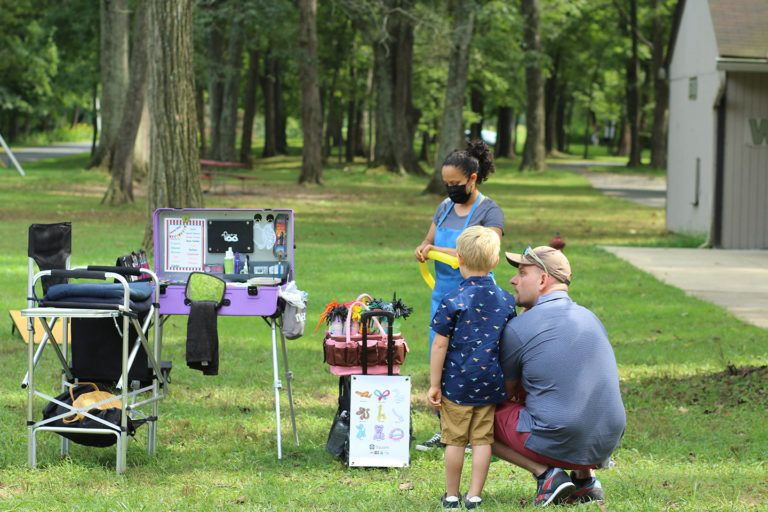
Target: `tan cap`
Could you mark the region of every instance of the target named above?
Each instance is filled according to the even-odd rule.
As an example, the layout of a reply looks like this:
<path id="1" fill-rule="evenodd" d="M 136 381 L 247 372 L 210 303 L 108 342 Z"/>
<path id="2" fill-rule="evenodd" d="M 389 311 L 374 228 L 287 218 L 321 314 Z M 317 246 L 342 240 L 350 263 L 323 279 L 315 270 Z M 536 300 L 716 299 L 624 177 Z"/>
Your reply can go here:
<path id="1" fill-rule="evenodd" d="M 540 246 L 533 249 L 528 248 L 521 254 L 506 252 L 505 254 L 506 258 L 511 265 L 518 267 L 522 264 L 536 265 L 544 270 L 551 276 L 568 285 L 570 284 L 571 274 L 571 268 L 568 260 L 562 251 L 548 246 Z"/>

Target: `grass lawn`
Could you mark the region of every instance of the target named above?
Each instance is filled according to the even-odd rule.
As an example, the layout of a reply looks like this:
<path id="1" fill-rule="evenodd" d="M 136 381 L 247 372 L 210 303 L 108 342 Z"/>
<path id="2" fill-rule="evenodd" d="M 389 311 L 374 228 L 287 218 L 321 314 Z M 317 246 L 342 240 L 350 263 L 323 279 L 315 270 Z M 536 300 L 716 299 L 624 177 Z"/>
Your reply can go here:
<path id="1" fill-rule="evenodd" d="M 301 157 L 291 156 L 256 161 L 257 185 L 249 184 L 249 193 L 206 197 L 207 208 L 291 208 L 295 210 L 297 283 L 310 297 L 306 336 L 288 343 L 301 446 L 293 444 L 285 392 L 283 406 L 284 460 L 276 461 L 269 329 L 258 318 L 219 318 L 220 375 L 209 378 L 185 366 L 186 317 L 173 317 L 165 324 L 164 357 L 174 363 L 169 397 L 161 404 L 158 457 L 147 457 L 143 430 L 129 446 L 127 474 L 114 474 L 114 450 L 73 446 L 70 460 L 58 460 L 58 435 L 42 433 L 36 470 L 26 468 L 25 392 L 19 387 L 26 368 L 26 345 L 10 331 L 10 318 L 0 325 L 0 354 L 5 367 L 0 377 L 0 510 L 130 510 L 134 511 L 283 510 L 437 510 L 444 485 L 442 452 L 413 452 L 409 469 L 351 469 L 325 452 L 324 446 L 336 406 L 337 380 L 322 362 L 322 333 L 313 331 L 319 313 L 330 300 L 348 301 L 364 291 L 378 298 L 396 294 L 416 309 L 402 329 L 411 349 L 401 373 L 413 376 L 412 417 L 416 440 L 427 439 L 439 426 L 424 400 L 428 382 L 427 333 L 429 294 L 412 253 L 426 232 L 440 198 L 420 195 L 426 181 L 353 165 L 330 164 L 324 171 L 325 187 L 297 185 Z M 697 242 L 665 232 L 664 212 L 599 194 L 581 176 L 558 171 L 518 173 L 516 163 L 505 159 L 482 190 L 503 208 L 506 221 L 502 250 L 522 250 L 527 245 L 547 244 L 557 230 L 563 235 L 574 271 L 571 298 L 593 310 L 605 325 L 616 352 L 628 424 L 612 470 L 599 473 L 611 511 L 767 510 L 768 494 L 765 465 L 768 435 L 764 425 L 768 396 L 765 391 L 767 332 L 738 320 L 723 309 L 685 295 L 598 248 L 597 244 L 691 246 Z M 113 209 L 99 204 L 109 178 L 83 169 L 86 157 L 71 158 L 26 165 L 27 179 L 5 171 L 0 176 L 0 312 L 25 306 L 27 227 L 32 222 L 73 221 L 73 264 L 111 264 L 117 256 L 139 248 L 147 215 L 141 189 L 137 203 Z M 484 495 L 486 510 L 517 510 L 534 498 L 535 486 L 531 475 L 500 461 L 492 464 Z M 54 393 L 59 373 L 51 353 L 45 354 L 37 384 Z M 507 284 L 513 269 L 504 264 L 495 271 L 500 283 Z M 468 487 L 468 460 L 462 490 Z M 226 188 L 239 192 L 239 183 Z"/>

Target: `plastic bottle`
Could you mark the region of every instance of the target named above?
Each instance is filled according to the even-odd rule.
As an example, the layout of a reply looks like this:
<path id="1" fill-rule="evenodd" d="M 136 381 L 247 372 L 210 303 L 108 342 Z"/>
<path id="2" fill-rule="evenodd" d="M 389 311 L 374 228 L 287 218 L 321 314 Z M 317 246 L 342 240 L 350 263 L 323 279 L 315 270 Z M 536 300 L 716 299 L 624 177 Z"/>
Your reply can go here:
<path id="1" fill-rule="evenodd" d="M 240 256 L 239 252 L 235 252 L 233 271 L 234 274 L 240 274 L 241 270 L 241 263 Z"/>
<path id="2" fill-rule="evenodd" d="M 230 246 L 225 253 L 224 264 L 224 274 L 232 274 L 234 271 L 234 254 Z"/>

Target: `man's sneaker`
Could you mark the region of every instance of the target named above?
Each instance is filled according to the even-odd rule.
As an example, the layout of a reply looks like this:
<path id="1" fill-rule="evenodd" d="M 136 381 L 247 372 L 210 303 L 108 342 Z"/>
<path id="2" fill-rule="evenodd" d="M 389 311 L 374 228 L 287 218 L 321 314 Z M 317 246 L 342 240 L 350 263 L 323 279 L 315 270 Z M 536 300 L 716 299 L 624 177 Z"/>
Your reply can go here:
<path id="1" fill-rule="evenodd" d="M 604 493 L 600 482 L 596 477 L 592 477 L 584 479 L 577 479 L 572 471 L 571 476 L 571 481 L 575 484 L 575 488 L 568 501 L 569 504 L 585 504 L 604 500 Z"/>
<path id="2" fill-rule="evenodd" d="M 465 493 L 462 499 L 465 510 L 466 509 L 482 508 L 482 498 L 478 496 L 468 497 L 467 493 Z"/>
<path id="3" fill-rule="evenodd" d="M 459 508 L 460 499 L 456 496 L 447 496 L 447 493 L 443 495 L 441 502 L 443 509 L 454 509 Z"/>
<path id="4" fill-rule="evenodd" d="M 549 467 L 542 476 L 537 477 L 537 495 L 534 504 L 538 506 L 546 506 L 552 504 L 560 504 L 565 502 L 569 498 L 576 487 L 566 472 L 562 468 Z"/>
<path id="5" fill-rule="evenodd" d="M 442 448 L 446 445 L 441 442 L 441 434 L 438 432 L 433 435 L 430 439 L 419 444 L 415 445 L 415 449 L 421 451 L 428 451 L 436 447 Z"/>

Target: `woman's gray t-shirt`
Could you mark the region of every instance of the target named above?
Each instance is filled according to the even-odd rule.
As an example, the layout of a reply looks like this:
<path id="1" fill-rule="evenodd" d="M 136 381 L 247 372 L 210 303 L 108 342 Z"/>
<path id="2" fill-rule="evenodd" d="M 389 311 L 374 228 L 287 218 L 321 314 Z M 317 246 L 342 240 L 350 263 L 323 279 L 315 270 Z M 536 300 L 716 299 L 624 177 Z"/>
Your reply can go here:
<path id="1" fill-rule="evenodd" d="M 485 227 L 495 227 L 501 229 L 503 235 L 504 219 L 503 210 L 492 200 L 484 195 L 484 200 L 477 206 L 467 227 L 477 225 L 481 225 Z M 458 216 L 452 207 L 450 212 L 439 227 L 459 230 L 463 230 L 466 220 L 466 216 Z M 451 207 L 453 202 L 447 197 L 438 207 L 433 220 L 436 226 L 447 209 Z"/>

